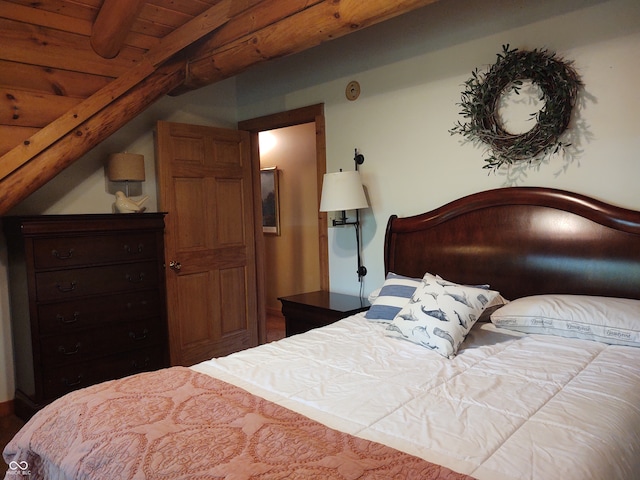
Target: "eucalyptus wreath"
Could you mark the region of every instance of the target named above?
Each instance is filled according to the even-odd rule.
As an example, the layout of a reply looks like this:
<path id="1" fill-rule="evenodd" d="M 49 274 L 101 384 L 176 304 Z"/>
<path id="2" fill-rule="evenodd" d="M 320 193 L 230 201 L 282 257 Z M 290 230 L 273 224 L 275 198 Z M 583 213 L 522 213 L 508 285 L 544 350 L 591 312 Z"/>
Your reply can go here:
<path id="1" fill-rule="evenodd" d="M 503 45 L 503 51 L 497 55 L 497 60 L 485 74 L 475 69 L 470 77 L 465 83 L 465 90 L 461 93 L 460 113 L 467 121 L 458 121 L 453 128 L 449 130 L 450 134 L 460 134 L 471 141 L 481 141 L 489 147 L 490 153 L 483 168 L 496 170 L 503 166 L 544 157 L 553 154 L 570 145 L 559 141 L 562 135 L 568 127 L 582 82 L 570 62 L 562 60 L 546 50 L 521 51 L 517 49 L 509 49 L 509 45 Z M 537 112 L 532 114 L 536 122 L 533 128 L 523 134 L 512 134 L 504 129 L 498 111 L 501 98 L 510 91 L 519 94 L 524 81 L 529 80 L 539 88 L 541 101 L 544 106 Z"/>

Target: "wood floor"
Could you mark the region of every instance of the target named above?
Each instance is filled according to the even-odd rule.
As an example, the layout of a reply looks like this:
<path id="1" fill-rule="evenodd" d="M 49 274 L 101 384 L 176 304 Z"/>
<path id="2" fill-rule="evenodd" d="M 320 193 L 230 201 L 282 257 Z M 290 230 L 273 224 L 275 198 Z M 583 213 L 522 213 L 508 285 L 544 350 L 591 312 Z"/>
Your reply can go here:
<path id="1" fill-rule="evenodd" d="M 269 342 L 281 339 L 285 337 L 285 322 L 284 318 L 281 313 L 272 313 L 268 312 L 266 321 L 267 337 L 267 342 Z"/>
<path id="2" fill-rule="evenodd" d="M 0 453 L 11 439 L 24 424 L 24 422 L 14 415 L 0 416 Z M 267 314 L 267 342 L 278 340 L 285 337 L 285 324 L 284 319 L 281 315 L 275 314 Z"/>

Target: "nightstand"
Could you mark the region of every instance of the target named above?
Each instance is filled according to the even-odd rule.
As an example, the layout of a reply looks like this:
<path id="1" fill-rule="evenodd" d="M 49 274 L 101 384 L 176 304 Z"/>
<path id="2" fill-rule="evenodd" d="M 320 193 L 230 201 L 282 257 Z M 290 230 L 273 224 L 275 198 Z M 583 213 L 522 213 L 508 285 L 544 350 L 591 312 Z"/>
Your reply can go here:
<path id="1" fill-rule="evenodd" d="M 286 336 L 302 333 L 314 328 L 328 325 L 336 321 L 359 312 L 368 310 L 370 303 L 365 299 L 355 296 L 324 291 L 317 291 L 278 298 L 282 304 L 282 312 L 285 317 L 286 327 Z"/>

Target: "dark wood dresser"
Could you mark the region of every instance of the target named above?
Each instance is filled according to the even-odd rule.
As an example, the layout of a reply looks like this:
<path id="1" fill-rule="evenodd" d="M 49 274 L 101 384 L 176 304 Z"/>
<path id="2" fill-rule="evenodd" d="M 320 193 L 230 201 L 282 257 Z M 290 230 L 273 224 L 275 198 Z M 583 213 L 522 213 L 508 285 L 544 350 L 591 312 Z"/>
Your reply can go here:
<path id="1" fill-rule="evenodd" d="M 4 217 L 2 221 L 8 249 L 10 303 L 16 380 L 15 410 L 17 415 L 25 419 L 53 400 L 70 391 L 103 381 L 168 366 L 165 282 L 164 277 L 164 214 L 150 214 L 60 215 L 20 217 Z"/>

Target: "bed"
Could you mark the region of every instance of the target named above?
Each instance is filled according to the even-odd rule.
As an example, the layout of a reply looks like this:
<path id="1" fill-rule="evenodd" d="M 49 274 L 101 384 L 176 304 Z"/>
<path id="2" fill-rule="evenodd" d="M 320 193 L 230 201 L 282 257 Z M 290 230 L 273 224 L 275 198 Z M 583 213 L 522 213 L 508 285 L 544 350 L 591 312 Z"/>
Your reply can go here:
<path id="1" fill-rule="evenodd" d="M 101 384 L 70 393 L 37 413 L 4 450 L 8 479 L 30 474 L 30 478 L 305 479 L 556 479 L 571 480 L 640 478 L 640 256 L 640 214 L 566 191 L 529 187 L 496 189 L 467 196 L 427 213 L 406 218 L 390 217 L 386 230 L 384 258 L 387 277 L 371 298 L 371 309 L 322 328 L 189 367 L 174 367 Z"/>

